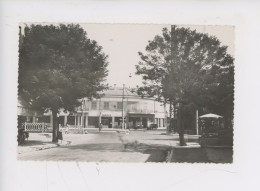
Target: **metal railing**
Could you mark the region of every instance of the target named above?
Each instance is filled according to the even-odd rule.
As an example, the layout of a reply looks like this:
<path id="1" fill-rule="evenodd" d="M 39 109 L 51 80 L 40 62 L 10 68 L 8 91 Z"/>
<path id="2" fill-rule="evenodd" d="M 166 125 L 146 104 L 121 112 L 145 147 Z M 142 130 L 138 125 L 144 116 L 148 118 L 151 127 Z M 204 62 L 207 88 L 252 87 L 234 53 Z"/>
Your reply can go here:
<path id="1" fill-rule="evenodd" d="M 26 123 L 22 123 L 22 128 L 23 128 L 25 132 L 44 132 L 49 131 L 51 130 L 47 123 L 30 123 L 24 122 Z"/>

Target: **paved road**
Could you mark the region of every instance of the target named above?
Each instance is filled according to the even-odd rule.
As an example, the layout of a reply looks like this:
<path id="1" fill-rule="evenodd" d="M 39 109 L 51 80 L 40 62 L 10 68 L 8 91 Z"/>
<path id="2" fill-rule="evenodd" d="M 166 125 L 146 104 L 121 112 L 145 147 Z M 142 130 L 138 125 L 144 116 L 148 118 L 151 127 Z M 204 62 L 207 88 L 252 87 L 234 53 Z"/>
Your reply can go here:
<path id="1" fill-rule="evenodd" d="M 64 135 L 64 140 L 68 140 L 73 141 L 71 145 L 54 148 L 38 151 L 23 153 L 18 155 L 18 159 L 23 160 L 36 160 L 59 161 L 77 161 L 100 162 L 165 162 L 166 156 L 169 146 L 161 144 L 161 139 L 157 140 L 157 144 L 150 145 L 145 142 L 142 142 L 142 137 L 155 143 L 158 137 L 165 138 L 167 142 L 169 142 L 168 138 L 159 134 L 146 133 L 146 136 L 144 136 L 143 132 L 130 133 L 129 135 L 112 132 L 91 132 L 88 134 L 74 134 Z"/>
<path id="2" fill-rule="evenodd" d="M 32 134 L 30 138 L 31 140 L 26 145 L 21 147 L 20 152 L 18 147 L 18 159 L 23 160 L 27 160 L 68 161 L 106 162 L 165 162 L 170 150 L 179 142 L 178 135 L 166 135 L 161 131 L 131 131 L 131 133 L 103 132 L 99 133 L 97 130 L 93 130 L 86 134 L 68 134 L 64 135 L 64 140 L 72 141 L 71 145 L 52 148 L 44 150 L 34 150 L 33 147 L 38 144 L 41 148 L 43 146 L 37 140 L 44 137 L 42 135 L 37 136 Z M 204 162 L 227 163 L 232 162 L 232 149 L 210 148 L 175 148 L 171 154 L 169 160 L 172 162 Z M 196 143 L 198 140 L 196 136 L 190 136 L 186 139 L 191 143 Z M 51 135 L 45 140 L 49 144 L 51 141 Z"/>

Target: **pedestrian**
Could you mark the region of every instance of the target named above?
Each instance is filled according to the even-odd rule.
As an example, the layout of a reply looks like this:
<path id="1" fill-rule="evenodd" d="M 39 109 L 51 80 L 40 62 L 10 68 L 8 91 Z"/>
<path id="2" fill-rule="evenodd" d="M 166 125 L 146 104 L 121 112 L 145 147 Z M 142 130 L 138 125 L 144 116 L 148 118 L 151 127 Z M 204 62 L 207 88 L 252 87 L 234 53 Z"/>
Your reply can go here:
<path id="1" fill-rule="evenodd" d="M 62 132 L 61 128 L 60 130 L 59 128 L 58 135 L 58 140 L 62 141 L 61 142 L 62 145 L 62 143 L 63 137 Z"/>
<path id="2" fill-rule="evenodd" d="M 65 134 L 68 134 L 69 132 L 69 125 L 70 124 L 66 123 L 65 128 Z"/>
<path id="3" fill-rule="evenodd" d="M 99 126 L 99 132 L 101 132 L 102 128 L 102 123 L 100 123 Z"/>

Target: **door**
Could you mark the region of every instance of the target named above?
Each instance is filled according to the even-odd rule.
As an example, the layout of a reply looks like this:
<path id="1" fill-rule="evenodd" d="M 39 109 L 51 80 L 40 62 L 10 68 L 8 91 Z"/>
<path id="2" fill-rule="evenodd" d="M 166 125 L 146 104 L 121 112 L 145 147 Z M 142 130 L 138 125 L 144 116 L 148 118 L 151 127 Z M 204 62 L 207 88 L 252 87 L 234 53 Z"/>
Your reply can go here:
<path id="1" fill-rule="evenodd" d="M 147 118 L 143 118 L 142 121 L 143 128 L 147 128 Z"/>

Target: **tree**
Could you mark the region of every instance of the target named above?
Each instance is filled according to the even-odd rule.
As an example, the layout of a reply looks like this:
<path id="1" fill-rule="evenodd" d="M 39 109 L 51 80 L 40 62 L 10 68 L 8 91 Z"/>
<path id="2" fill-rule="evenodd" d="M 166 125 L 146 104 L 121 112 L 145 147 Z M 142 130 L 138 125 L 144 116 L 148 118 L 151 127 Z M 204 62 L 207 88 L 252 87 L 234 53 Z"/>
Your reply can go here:
<path id="1" fill-rule="evenodd" d="M 107 57 L 102 51 L 102 47 L 98 45 L 96 41 L 88 39 L 86 32 L 78 25 L 71 24 L 67 25 L 33 25 L 24 27 L 24 34 L 20 34 L 19 59 L 18 95 L 32 108 L 39 109 L 43 111 L 51 110 L 53 117 L 53 142 L 58 142 L 57 136 L 59 129 L 57 122 L 57 114 L 61 108 L 67 111 L 74 111 L 76 107 L 81 104 L 80 99 L 84 97 L 90 98 L 98 96 L 98 92 L 106 88 L 105 79 L 108 73 L 107 66 L 108 66 Z"/>
<path id="2" fill-rule="evenodd" d="M 227 54 L 227 46 L 221 46 L 220 42 L 216 37 L 196 32 L 196 30 L 191 30 L 188 28 L 177 28 L 173 25 L 170 32 L 166 27 L 163 30 L 162 36 L 157 36 L 151 41 L 149 41 L 146 47 L 146 53 L 139 52 L 141 60 L 136 67 L 136 74 L 142 75 L 143 81 L 143 87 L 140 87 L 138 92 L 142 95 L 158 97 L 157 99 L 170 104 L 170 113 L 172 118 L 173 108 L 178 109 L 177 116 L 179 136 L 180 136 L 180 145 L 184 145 L 184 133 L 185 115 L 195 108 L 203 108 L 212 111 L 218 111 L 219 114 L 224 114 L 228 110 L 229 115 L 233 116 L 234 72 L 233 58 Z"/>

